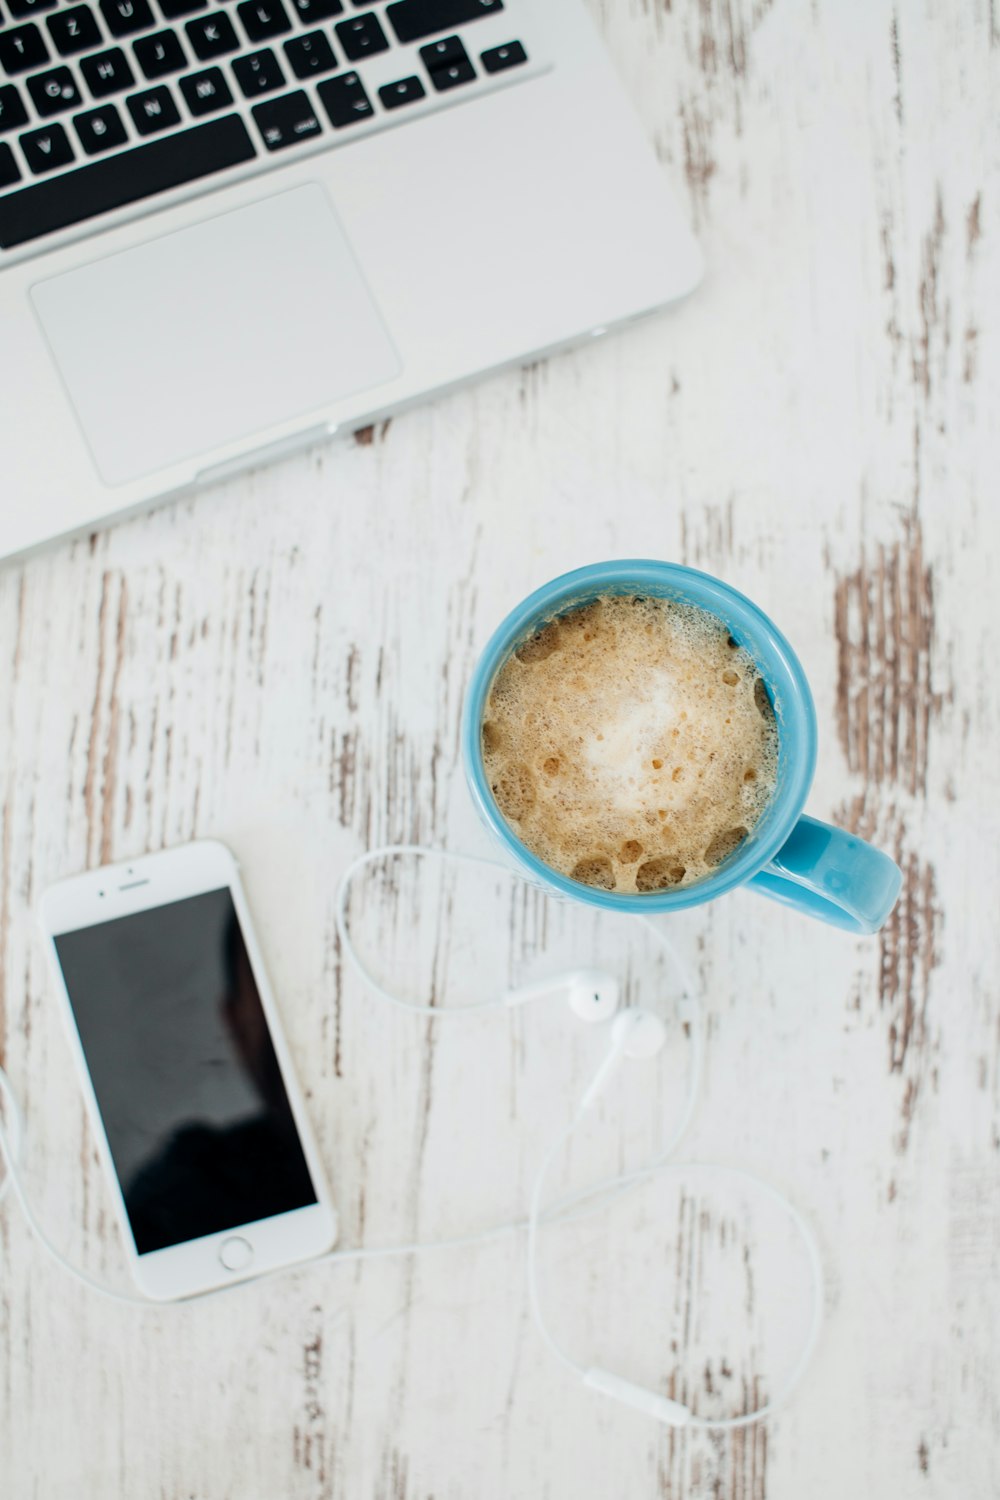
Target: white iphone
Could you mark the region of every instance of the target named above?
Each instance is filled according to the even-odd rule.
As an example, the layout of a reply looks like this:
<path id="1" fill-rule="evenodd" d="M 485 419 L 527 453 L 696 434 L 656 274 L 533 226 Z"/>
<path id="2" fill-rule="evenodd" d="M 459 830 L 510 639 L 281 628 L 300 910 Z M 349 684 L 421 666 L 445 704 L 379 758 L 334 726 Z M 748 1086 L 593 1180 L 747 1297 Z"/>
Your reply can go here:
<path id="1" fill-rule="evenodd" d="M 336 1241 L 336 1218 L 289 1059 L 233 856 L 220 842 L 201 841 L 65 880 L 46 891 L 40 909 L 102 1158 L 111 1180 L 134 1278 L 144 1294 L 161 1301 L 189 1296 L 320 1254 Z"/>

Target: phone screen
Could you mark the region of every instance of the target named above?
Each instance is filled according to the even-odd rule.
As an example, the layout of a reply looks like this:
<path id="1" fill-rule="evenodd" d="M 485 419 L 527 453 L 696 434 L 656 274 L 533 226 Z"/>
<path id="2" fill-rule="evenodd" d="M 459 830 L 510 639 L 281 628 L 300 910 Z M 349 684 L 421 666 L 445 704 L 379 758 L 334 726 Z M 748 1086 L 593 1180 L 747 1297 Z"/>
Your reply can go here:
<path id="1" fill-rule="evenodd" d="M 297 1131 L 231 894 L 227 887 L 55 936 L 54 941 L 139 1255 L 315 1204 L 317 1196 Z"/>

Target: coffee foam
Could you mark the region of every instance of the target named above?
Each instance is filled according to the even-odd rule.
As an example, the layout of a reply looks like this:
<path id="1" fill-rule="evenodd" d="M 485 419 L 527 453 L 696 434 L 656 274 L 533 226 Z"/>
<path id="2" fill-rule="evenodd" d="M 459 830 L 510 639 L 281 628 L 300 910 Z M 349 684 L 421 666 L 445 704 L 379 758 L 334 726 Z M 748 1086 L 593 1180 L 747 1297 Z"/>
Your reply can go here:
<path id="1" fill-rule="evenodd" d="M 607 596 L 563 615 L 523 642 L 500 668 L 490 687 L 482 730 L 484 767 L 499 808 L 519 838 L 536 856 L 562 874 L 605 889 L 635 893 L 689 885 L 711 873 L 753 829 L 773 793 L 777 778 L 778 736 L 773 712 L 756 664 L 716 617 L 691 604 L 632 596 Z"/>

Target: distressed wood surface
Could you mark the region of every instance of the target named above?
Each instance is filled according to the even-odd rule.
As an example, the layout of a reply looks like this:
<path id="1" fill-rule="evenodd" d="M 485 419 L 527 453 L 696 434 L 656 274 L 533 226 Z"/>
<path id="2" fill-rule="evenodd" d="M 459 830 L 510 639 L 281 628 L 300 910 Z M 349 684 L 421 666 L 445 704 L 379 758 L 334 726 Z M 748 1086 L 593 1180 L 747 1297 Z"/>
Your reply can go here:
<path id="1" fill-rule="evenodd" d="M 758 1500 L 990 1496 L 1000 1492 L 996 1352 L 1000 1327 L 1000 1017 L 997 894 L 1000 702 L 992 653 L 997 564 L 1000 20 L 991 1 L 591 0 L 598 24 L 708 253 L 705 286 L 674 313 L 582 351 L 507 374 L 332 446 L 0 571 L 0 1036 L 3 1061 L 27 1110 L 27 1185 L 54 1238 L 84 1267 L 122 1285 L 120 1249 L 31 911 L 47 882 L 78 869 L 202 835 L 224 838 L 238 855 L 350 1246 L 456 1232 L 521 1214 L 534 1168 L 604 1044 L 571 1028 L 558 1004 L 438 1029 L 383 1009 L 344 970 L 332 921 L 335 879 L 351 855 L 384 839 L 483 849 L 460 775 L 456 726 L 476 651 L 502 614 L 537 583 L 569 567 L 617 554 L 672 557 L 720 574 L 760 601 L 797 646 L 815 688 L 822 738 L 811 807 L 893 850 L 906 876 L 900 906 L 879 940 L 856 941 L 741 893 L 678 920 L 671 929 L 706 987 L 708 1022 L 706 1089 L 685 1154 L 759 1170 L 791 1196 L 818 1229 L 829 1281 L 823 1342 L 799 1395 L 778 1421 L 735 1438 L 673 1434 L 589 1395 L 550 1360 L 528 1321 L 520 1239 L 422 1259 L 308 1270 L 194 1307 L 147 1311 L 104 1305 L 44 1260 L 9 1204 L 0 1209 L 0 1490 L 13 1500 L 122 1496 L 209 1500 L 577 1500 L 578 1496 Z M 579 1357 L 670 1388 L 705 1414 L 740 1410 L 773 1390 L 792 1356 L 805 1307 L 802 1269 L 781 1218 L 730 1182 L 671 1176 L 546 1239 L 542 1264 L 553 1324 Z M 597 924 L 506 879 L 408 868 L 368 892 L 358 939 L 393 982 L 457 1003 L 590 955 L 620 965 L 632 995 L 671 1014 L 671 986 L 651 942 L 630 925 Z M 613 1090 L 564 1166 L 575 1184 L 642 1159 L 680 1099 L 687 1056 L 678 1030 L 667 1057 Z"/>

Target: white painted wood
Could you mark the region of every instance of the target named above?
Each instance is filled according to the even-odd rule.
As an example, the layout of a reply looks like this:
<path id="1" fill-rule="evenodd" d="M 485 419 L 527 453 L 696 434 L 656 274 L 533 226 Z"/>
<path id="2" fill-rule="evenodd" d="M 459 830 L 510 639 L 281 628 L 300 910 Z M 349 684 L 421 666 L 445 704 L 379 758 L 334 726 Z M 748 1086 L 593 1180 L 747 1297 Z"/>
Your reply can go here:
<path id="1" fill-rule="evenodd" d="M 520 1242 L 410 1262 L 310 1271 L 195 1307 L 138 1312 L 92 1299 L 41 1257 L 16 1212 L 0 1209 L 0 1442 L 5 1496 L 427 1500 L 653 1495 L 768 1500 L 993 1495 L 1000 1485 L 996 1364 L 1000 1230 L 997 893 L 999 698 L 990 654 L 997 539 L 998 21 L 988 0 L 763 5 L 749 0 L 595 0 L 594 11 L 667 170 L 681 184 L 710 261 L 704 289 L 667 318 L 417 410 L 357 442 L 301 457 L 0 572 L 0 994 L 4 1062 L 27 1110 L 29 1188 L 47 1225 L 80 1264 L 116 1283 L 121 1257 L 30 911 L 45 883 L 74 869 L 204 834 L 224 838 L 240 857 L 294 1054 L 334 1183 L 347 1245 L 457 1231 L 522 1212 L 533 1169 L 601 1046 L 551 1006 L 438 1030 L 383 1009 L 343 972 L 333 932 L 333 886 L 346 861 L 370 842 L 404 838 L 481 849 L 456 757 L 460 699 L 478 648 L 501 615 L 533 586 L 565 568 L 617 553 L 674 557 L 719 573 L 758 599 L 793 639 L 812 677 L 823 732 L 812 811 L 848 821 L 896 852 L 907 874 L 902 905 L 880 942 L 851 940 L 742 894 L 679 921 L 673 930 L 707 986 L 709 1031 L 705 1093 L 688 1152 L 764 1172 L 806 1211 L 820 1234 L 829 1278 L 826 1332 L 795 1404 L 772 1425 L 733 1439 L 671 1434 L 573 1384 L 543 1351 L 527 1319 Z M 792 1353 L 805 1295 L 793 1245 L 775 1217 L 722 1185 L 666 1181 L 547 1241 L 544 1262 L 554 1325 L 578 1355 L 718 1412 L 767 1393 Z M 553 967 L 584 948 L 629 964 L 635 987 L 665 1008 L 650 943 L 500 883 L 459 882 L 453 924 L 438 923 L 438 888 L 402 881 L 397 900 L 368 902 L 361 931 L 396 976 L 409 949 L 451 1000 Z M 642 1158 L 684 1083 L 680 1042 L 659 1068 L 612 1091 L 566 1166 L 572 1182 Z"/>

